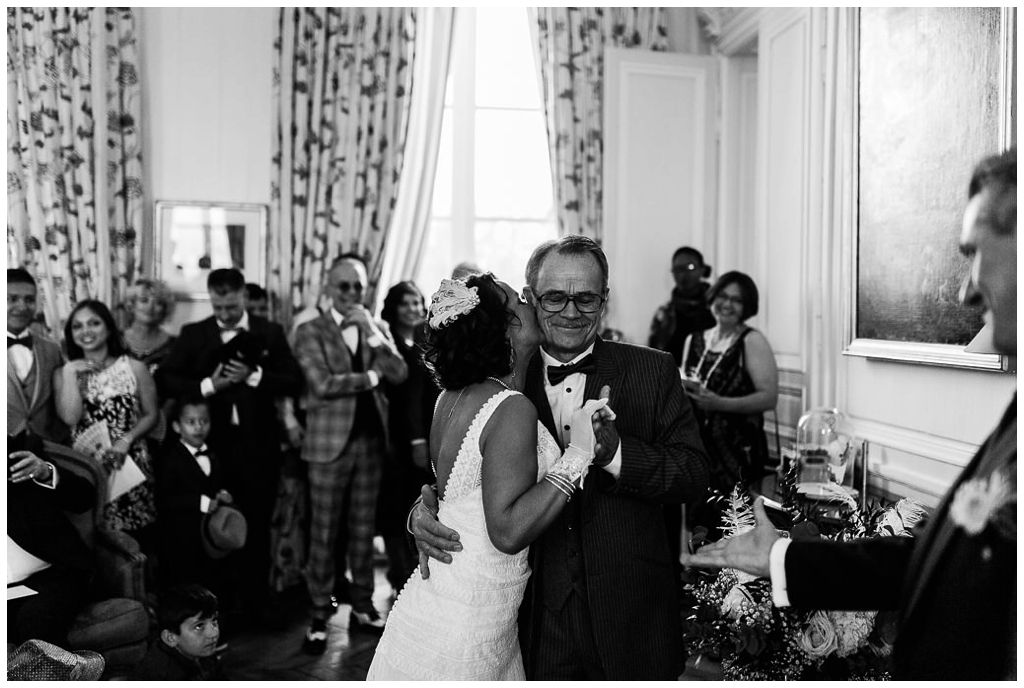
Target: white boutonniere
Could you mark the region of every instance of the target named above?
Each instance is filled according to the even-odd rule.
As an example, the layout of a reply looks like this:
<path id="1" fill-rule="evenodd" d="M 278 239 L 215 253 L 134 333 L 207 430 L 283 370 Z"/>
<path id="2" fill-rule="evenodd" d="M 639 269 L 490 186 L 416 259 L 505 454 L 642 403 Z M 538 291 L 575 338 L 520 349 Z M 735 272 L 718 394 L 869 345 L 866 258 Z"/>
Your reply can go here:
<path id="1" fill-rule="evenodd" d="M 1002 470 L 996 470 L 989 476 L 966 481 L 957 488 L 950 507 L 950 518 L 969 535 L 978 535 L 991 523 L 1001 534 L 1015 539 L 1016 525 L 1015 521 L 1016 489 L 1015 480 L 1010 480 Z"/>

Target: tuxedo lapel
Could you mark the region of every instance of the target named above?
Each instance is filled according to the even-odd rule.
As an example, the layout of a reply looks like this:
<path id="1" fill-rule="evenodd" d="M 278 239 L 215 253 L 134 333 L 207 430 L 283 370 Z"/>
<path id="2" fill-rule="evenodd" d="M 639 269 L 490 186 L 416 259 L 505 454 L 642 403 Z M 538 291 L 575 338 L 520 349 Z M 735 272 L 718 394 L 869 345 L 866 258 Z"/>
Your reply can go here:
<path id="1" fill-rule="evenodd" d="M 37 339 L 33 344 L 33 359 L 28 375 L 34 375 L 34 381 L 31 398 L 28 405 L 30 412 L 35 412 L 35 407 L 42 402 L 41 393 L 44 373 L 48 373 L 52 374 L 52 371 L 44 371 L 41 363 L 44 359 L 44 353 L 42 343 Z"/>
<path id="2" fill-rule="evenodd" d="M 345 341 L 340 328 L 335 321 L 329 310 L 320 317 L 321 338 L 329 361 L 332 357 L 331 352 L 341 361 L 341 369 L 335 372 L 350 372 L 352 365 L 351 353 Z"/>
<path id="3" fill-rule="evenodd" d="M 585 400 L 598 399 L 603 386 L 608 385 L 610 389 L 609 406 L 614 409 L 618 391 L 621 389 L 620 385 L 621 371 L 616 363 L 612 358 L 602 340 L 598 338 L 595 343 L 593 353 L 596 366 L 596 373 L 587 376 L 584 396 Z"/>
<path id="4" fill-rule="evenodd" d="M 26 420 L 31 409 L 30 400 L 25 395 L 24 389 L 18 377 L 13 365 L 8 358 L 7 373 L 9 383 L 8 389 L 13 391 L 20 401 L 26 412 Z"/>
<path id="5" fill-rule="evenodd" d="M 930 577 L 956 532 L 957 526 L 948 517 L 949 506 L 957 490 L 963 483 L 979 474 L 988 474 L 998 466 L 982 465 L 1007 461 L 1016 453 L 1001 445 L 1008 442 L 1016 443 L 1016 395 L 995 430 L 948 491 L 934 514 L 933 523 L 922 536 L 922 541 L 915 549 L 913 557 L 908 567 L 907 581 L 909 598 L 901 622 L 905 625 L 928 583 Z"/>
<path id="6" fill-rule="evenodd" d="M 526 374 L 526 384 L 523 392 L 534 404 L 537 410 L 539 420 L 548 430 L 561 449 L 560 436 L 556 429 L 552 410 L 548 401 L 543 379 L 544 369 L 542 356 L 539 351 L 532 358 Z"/>

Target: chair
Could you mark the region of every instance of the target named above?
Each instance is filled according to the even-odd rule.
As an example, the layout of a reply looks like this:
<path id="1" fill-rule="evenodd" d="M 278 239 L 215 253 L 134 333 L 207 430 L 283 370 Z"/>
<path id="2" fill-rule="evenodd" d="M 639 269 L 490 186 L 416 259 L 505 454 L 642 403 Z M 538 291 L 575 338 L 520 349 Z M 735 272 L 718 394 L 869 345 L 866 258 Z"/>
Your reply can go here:
<path id="1" fill-rule="evenodd" d="M 75 619 L 68 633 L 69 650 L 90 650 L 100 653 L 106 662 L 105 677 L 125 677 L 146 654 L 151 617 L 147 610 L 144 575 L 146 560 L 135 540 L 127 534 L 108 530 L 103 526 L 102 517 L 106 491 L 106 474 L 96 461 L 66 446 L 45 441 L 46 457 L 61 471 L 70 471 L 88 480 L 97 489 L 95 507 L 81 514 L 68 513 L 69 518 L 96 555 L 96 570 L 90 593 L 90 601 Z"/>

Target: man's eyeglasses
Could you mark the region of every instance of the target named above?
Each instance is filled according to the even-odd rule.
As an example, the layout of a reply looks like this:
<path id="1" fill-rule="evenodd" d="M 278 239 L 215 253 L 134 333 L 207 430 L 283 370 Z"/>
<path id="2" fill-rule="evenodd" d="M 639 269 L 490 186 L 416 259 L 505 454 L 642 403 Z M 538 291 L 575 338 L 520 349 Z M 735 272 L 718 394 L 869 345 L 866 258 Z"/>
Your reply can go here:
<path id="1" fill-rule="evenodd" d="M 361 292 L 365 289 L 365 285 L 360 282 L 352 282 L 342 281 L 336 284 L 336 288 L 343 293 L 347 293 L 351 291 Z"/>
<path id="2" fill-rule="evenodd" d="M 599 294 L 587 292 L 582 292 L 571 295 L 560 291 L 553 291 L 538 296 L 537 300 L 541 308 L 546 312 L 555 313 L 563 311 L 571 300 L 574 304 L 579 313 L 593 313 L 599 311 L 606 299 L 605 297 Z"/>

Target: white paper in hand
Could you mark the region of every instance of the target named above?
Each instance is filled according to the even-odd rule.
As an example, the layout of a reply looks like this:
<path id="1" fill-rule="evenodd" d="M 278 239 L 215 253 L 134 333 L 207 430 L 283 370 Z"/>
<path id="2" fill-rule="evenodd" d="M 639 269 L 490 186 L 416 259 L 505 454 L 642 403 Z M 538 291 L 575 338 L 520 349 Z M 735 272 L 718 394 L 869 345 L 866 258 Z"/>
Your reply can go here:
<path id="1" fill-rule="evenodd" d="M 136 463 L 130 456 L 126 456 L 125 460 L 121 468 L 111 474 L 109 478 L 109 483 L 108 502 L 116 499 L 144 482 L 147 479 L 145 475 Z"/>

